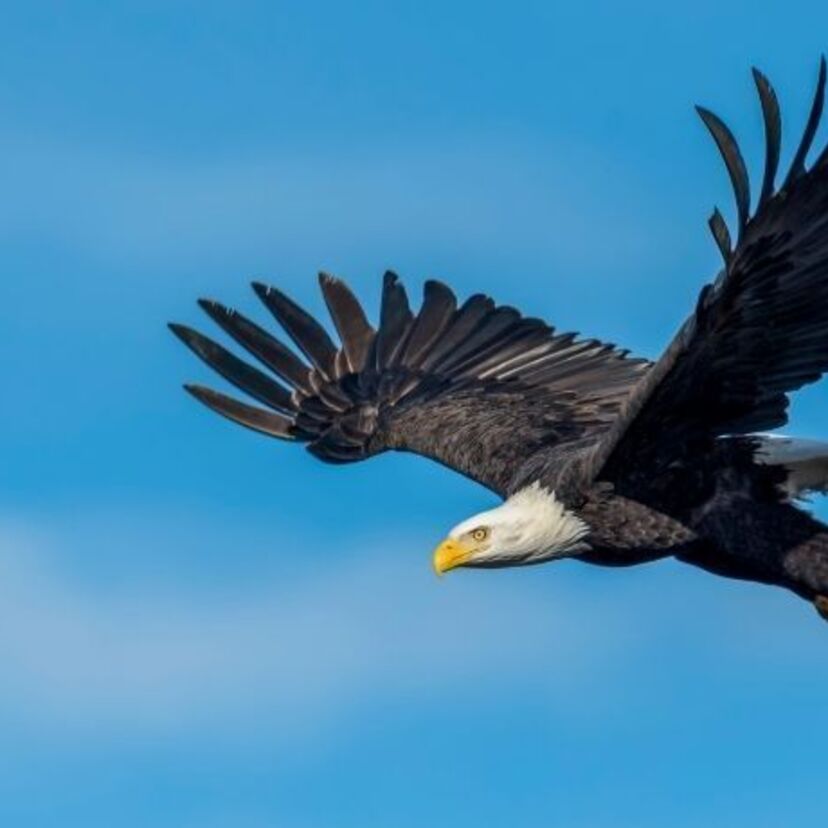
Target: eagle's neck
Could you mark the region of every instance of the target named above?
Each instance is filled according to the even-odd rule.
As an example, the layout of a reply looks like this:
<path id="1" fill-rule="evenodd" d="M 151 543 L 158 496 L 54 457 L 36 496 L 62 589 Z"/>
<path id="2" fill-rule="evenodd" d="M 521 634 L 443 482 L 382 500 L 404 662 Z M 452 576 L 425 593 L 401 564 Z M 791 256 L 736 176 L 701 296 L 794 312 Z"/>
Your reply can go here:
<path id="1" fill-rule="evenodd" d="M 582 548 L 590 527 L 573 511 L 565 507 L 553 492 L 536 481 L 510 496 L 500 508 L 508 524 L 512 528 L 514 545 L 527 553 L 527 563 L 558 557 L 565 557 Z"/>

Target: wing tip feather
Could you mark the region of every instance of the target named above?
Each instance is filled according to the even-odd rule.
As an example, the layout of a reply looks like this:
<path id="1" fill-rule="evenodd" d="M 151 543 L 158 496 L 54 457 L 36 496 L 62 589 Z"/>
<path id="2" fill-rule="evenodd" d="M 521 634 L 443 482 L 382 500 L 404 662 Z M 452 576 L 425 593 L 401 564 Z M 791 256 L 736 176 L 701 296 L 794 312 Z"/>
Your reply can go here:
<path id="1" fill-rule="evenodd" d="M 817 83 L 808 118 L 801 139 L 782 188 L 784 190 L 806 173 L 806 160 L 821 120 L 824 107 L 826 82 L 828 75 L 828 69 L 824 53 L 820 58 Z M 816 162 L 817 167 L 822 163 L 822 156 Z"/>
<path id="2" fill-rule="evenodd" d="M 196 383 L 183 383 L 182 389 L 206 407 L 228 420 L 252 430 L 282 440 L 295 442 L 298 436 L 292 432 L 294 425 L 292 420 L 281 415 L 243 403 L 234 398 L 210 388 Z"/>
<path id="3" fill-rule="evenodd" d="M 696 111 L 710 133 L 723 159 L 731 181 L 737 207 L 739 231 L 740 237 L 746 226 L 750 216 L 750 184 L 745 163 L 738 144 L 732 132 L 722 119 L 706 107 L 696 104 Z"/>
<path id="4" fill-rule="evenodd" d="M 725 266 L 729 265 L 732 254 L 732 243 L 728 227 L 719 209 L 715 208 L 708 221 L 709 226 L 715 242 L 724 261 Z"/>
<path id="5" fill-rule="evenodd" d="M 193 338 L 198 334 L 193 328 L 185 324 L 176 322 L 168 322 L 167 327 L 179 340 L 189 347 L 192 347 Z"/>

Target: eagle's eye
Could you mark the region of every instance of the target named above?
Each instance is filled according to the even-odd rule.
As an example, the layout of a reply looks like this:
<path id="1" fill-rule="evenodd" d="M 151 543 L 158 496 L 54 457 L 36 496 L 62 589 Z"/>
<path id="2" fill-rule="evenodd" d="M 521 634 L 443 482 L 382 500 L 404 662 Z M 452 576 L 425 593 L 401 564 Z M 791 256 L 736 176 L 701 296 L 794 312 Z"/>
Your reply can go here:
<path id="1" fill-rule="evenodd" d="M 488 537 L 489 531 L 486 527 L 479 527 L 472 532 L 472 536 L 474 540 L 478 543 L 484 541 Z"/>

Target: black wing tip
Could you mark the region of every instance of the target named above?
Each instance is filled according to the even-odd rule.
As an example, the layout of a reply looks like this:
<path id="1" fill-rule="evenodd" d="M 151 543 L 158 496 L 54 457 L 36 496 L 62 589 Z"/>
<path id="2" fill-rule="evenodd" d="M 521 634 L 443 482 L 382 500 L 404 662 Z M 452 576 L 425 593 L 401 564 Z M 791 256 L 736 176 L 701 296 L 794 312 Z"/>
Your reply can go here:
<path id="1" fill-rule="evenodd" d="M 347 284 L 344 280 L 327 271 L 321 270 L 318 274 L 318 282 L 323 289 L 328 286 L 343 285 Z"/>
<path id="2" fill-rule="evenodd" d="M 274 286 L 260 281 L 252 281 L 251 286 L 261 301 L 273 312 L 278 312 L 287 308 L 296 308 L 295 304 L 285 293 Z M 278 321 L 283 322 L 280 316 Z"/>
<path id="3" fill-rule="evenodd" d="M 765 136 L 765 166 L 757 211 L 773 196 L 781 149 L 781 133 L 782 129 L 780 108 L 775 90 L 766 76 L 760 71 L 754 67 L 753 74 L 762 112 Z"/>
<path id="4" fill-rule="evenodd" d="M 717 129 L 723 130 L 730 134 L 730 130 L 721 118 L 717 114 L 707 107 L 697 103 L 694 107 L 697 114 L 701 119 L 705 126 L 711 133 L 716 140 Z"/>
<path id="5" fill-rule="evenodd" d="M 224 397 L 226 395 L 200 383 L 186 382 L 182 384 L 182 389 L 191 395 L 202 401 Z"/>
<path id="6" fill-rule="evenodd" d="M 213 393 L 212 390 L 205 386 L 195 383 L 183 383 L 182 386 L 183 390 L 192 395 L 200 399 L 204 396 L 207 396 Z"/>
<path id="7" fill-rule="evenodd" d="M 731 245 L 732 245 L 730 234 L 726 223 L 717 206 L 713 211 L 708 221 L 708 224 L 714 239 L 726 266 L 729 264 L 732 253 Z"/>
<path id="8" fill-rule="evenodd" d="M 424 289 L 453 292 L 448 284 L 436 278 L 429 278 L 424 281 Z"/>
<path id="9" fill-rule="evenodd" d="M 178 338 L 186 344 L 189 345 L 198 334 L 194 329 L 187 325 L 175 322 L 168 322 L 167 325 L 168 329 Z"/>
<path id="10" fill-rule="evenodd" d="M 298 309 L 297 305 L 288 295 L 278 288 L 270 284 L 255 280 L 251 282 L 251 286 L 259 298 L 270 308 L 287 306 L 293 309 Z"/>
<path id="11" fill-rule="evenodd" d="M 766 99 L 772 99 L 775 103 L 777 98 L 775 89 L 767 75 L 758 68 L 754 66 L 751 70 L 754 81 L 764 106 Z"/>
<path id="12" fill-rule="evenodd" d="M 323 295 L 327 301 L 330 291 L 343 290 L 356 298 L 351 288 L 346 280 L 335 275 L 327 271 L 319 271 L 318 276 L 318 283 Z"/>
<path id="13" fill-rule="evenodd" d="M 826 82 L 828 79 L 828 64 L 826 61 L 826 53 L 820 54 L 819 64 L 817 86 L 817 94 L 824 97 Z"/>
<path id="14" fill-rule="evenodd" d="M 392 304 L 398 304 L 408 310 L 408 300 L 407 291 L 405 285 L 398 275 L 394 271 L 386 270 L 383 277 L 381 308 L 381 320 L 382 318 L 383 310 L 390 310 Z"/>
<path id="15" fill-rule="evenodd" d="M 773 86 L 767 74 L 761 69 L 755 65 L 751 67 L 751 72 L 755 82 L 766 86 L 773 91 Z"/>
<path id="16" fill-rule="evenodd" d="M 259 298 L 267 304 L 268 300 L 285 301 L 293 303 L 285 293 L 273 285 L 258 280 L 254 280 L 250 283 L 252 288 Z"/>
<path id="17" fill-rule="evenodd" d="M 287 441 L 295 441 L 299 436 L 293 431 L 294 425 L 293 421 L 273 412 L 251 406 L 225 394 L 203 385 L 192 383 L 186 383 L 181 387 L 190 395 L 210 410 L 235 423 L 256 432 Z"/>
<path id="18" fill-rule="evenodd" d="M 206 359 L 211 349 L 219 347 L 211 340 L 190 326 L 179 323 L 171 322 L 168 325 L 169 330 L 192 351 L 201 358 Z"/>
<path id="19" fill-rule="evenodd" d="M 825 101 L 826 78 L 828 74 L 825 55 L 820 56 L 817 85 L 814 94 L 808 119 L 797 150 L 782 188 L 784 190 L 806 173 L 806 161 L 821 120 Z M 817 167 L 820 163 L 821 159 L 816 162 Z"/>
<path id="20" fill-rule="evenodd" d="M 231 317 L 236 314 L 234 310 L 213 299 L 205 298 L 200 298 L 196 301 L 199 307 L 212 318 L 217 319 Z"/>
<path id="21" fill-rule="evenodd" d="M 735 138 L 732 132 L 725 122 L 713 111 L 702 105 L 697 104 L 695 107 L 697 113 L 713 136 L 717 144 L 723 138 L 728 139 L 736 144 Z"/>
<path id="22" fill-rule="evenodd" d="M 712 136 L 725 162 L 735 194 L 738 214 L 738 235 L 740 239 L 751 217 L 750 202 L 750 181 L 738 143 L 727 125 L 713 112 L 705 106 L 696 104 L 695 110 Z M 774 88 L 764 73 L 754 65 L 751 70 L 760 97 L 766 136 L 765 169 L 757 211 L 773 196 L 781 142 L 781 122 L 777 98 Z M 818 81 L 808 120 L 799 145 L 780 191 L 784 191 L 806 172 L 805 162 L 820 121 L 824 104 L 826 80 L 828 76 L 828 66 L 824 53 L 820 56 Z M 727 263 L 730 252 L 730 240 L 726 225 L 717 209 L 708 221 L 717 244 Z M 815 164 L 819 167 L 823 160 L 821 156 Z"/>
<path id="23" fill-rule="evenodd" d="M 222 395 L 218 392 L 206 386 L 196 383 L 189 383 L 182 383 L 182 389 L 200 403 L 206 406 L 212 410 L 217 412 L 217 405 Z"/>
<path id="24" fill-rule="evenodd" d="M 450 286 L 438 279 L 430 278 L 425 281 L 423 285 L 423 295 L 424 299 L 430 295 L 441 296 L 456 304 L 457 299 L 456 295 Z"/>
<path id="25" fill-rule="evenodd" d="M 739 235 L 743 231 L 750 217 L 750 182 L 744 160 L 738 142 L 728 126 L 715 112 L 711 112 L 707 107 L 696 105 L 696 111 L 713 138 L 727 170 L 736 200 L 736 207 L 739 217 Z"/>

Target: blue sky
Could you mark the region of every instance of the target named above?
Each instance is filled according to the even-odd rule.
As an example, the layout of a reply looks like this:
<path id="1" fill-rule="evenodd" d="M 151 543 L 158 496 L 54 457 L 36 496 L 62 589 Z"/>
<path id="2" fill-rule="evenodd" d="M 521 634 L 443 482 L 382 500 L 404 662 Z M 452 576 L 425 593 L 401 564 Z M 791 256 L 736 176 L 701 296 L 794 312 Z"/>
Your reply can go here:
<path id="1" fill-rule="evenodd" d="M 5 825 L 237 828 L 343 826 L 566 826 L 570 828 L 799 825 L 824 819 L 828 629 L 805 604 L 779 591 L 726 581 L 671 563 L 614 572 L 568 562 L 521 571 L 461 572 L 437 582 L 430 570 L 429 551 L 450 525 L 493 502 L 484 490 L 418 458 L 389 456 L 346 468 L 323 466 L 301 451 L 231 427 L 185 398 L 179 383 L 209 375 L 165 330 L 166 320 L 201 321 L 194 298 L 211 295 L 265 320 L 247 284 L 253 277 L 273 282 L 317 312 L 316 270 L 342 274 L 375 309 L 382 270 L 396 268 L 416 297 L 425 277 L 443 277 L 463 296 L 481 289 L 530 313 L 655 357 L 719 262 L 704 223 L 714 202 L 733 214 L 725 173 L 691 105 L 703 102 L 728 119 L 757 171 L 763 137 L 748 67 L 758 63 L 772 78 L 782 100 L 788 155 L 806 114 L 828 22 L 824 3 L 699 2 L 670 8 L 652 2 L 559 4 L 549 3 L 5 3 L 0 28 L 0 258 L 0 351 L 5 401 L 0 416 L 0 822 Z M 790 433 L 827 438 L 825 389 L 820 385 L 799 396 Z"/>

